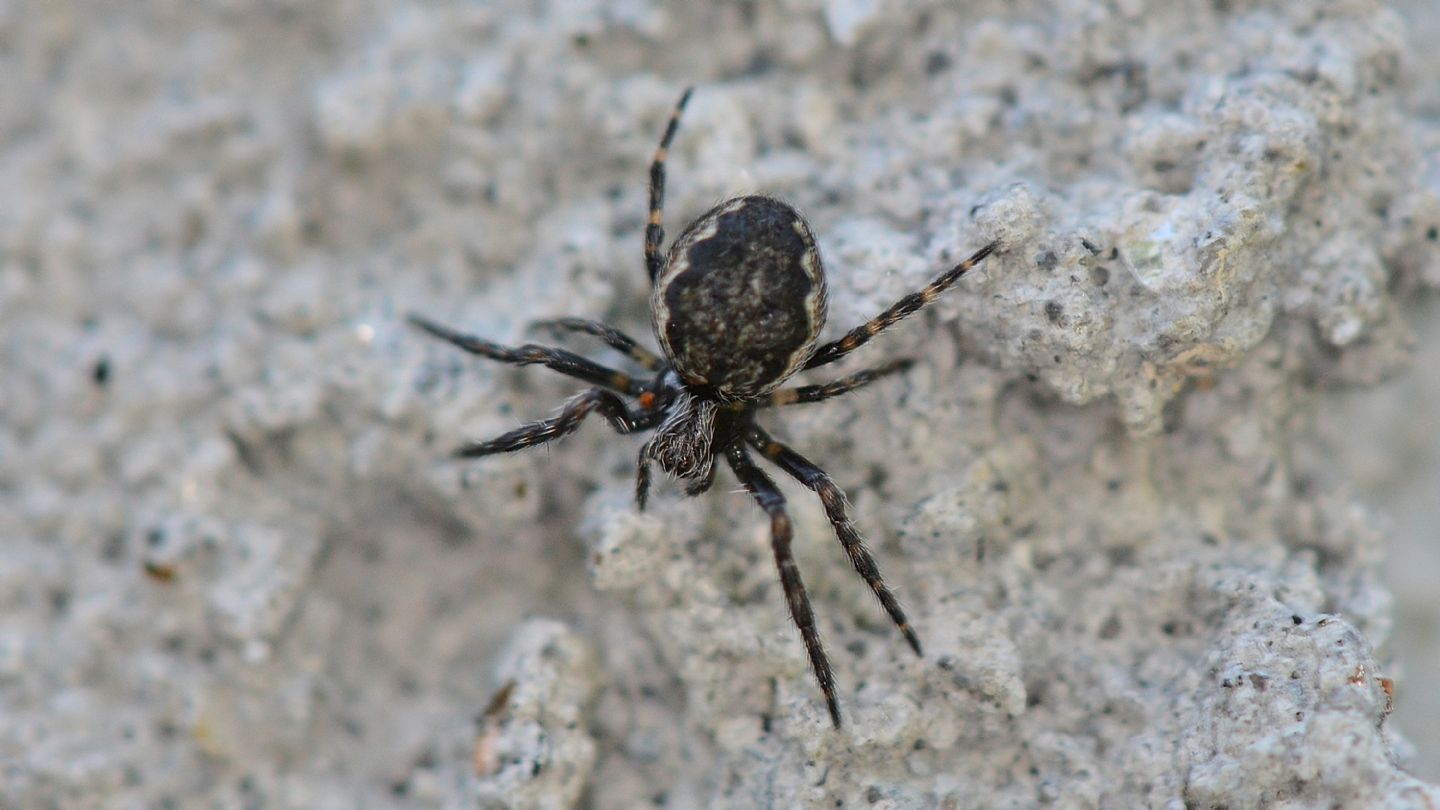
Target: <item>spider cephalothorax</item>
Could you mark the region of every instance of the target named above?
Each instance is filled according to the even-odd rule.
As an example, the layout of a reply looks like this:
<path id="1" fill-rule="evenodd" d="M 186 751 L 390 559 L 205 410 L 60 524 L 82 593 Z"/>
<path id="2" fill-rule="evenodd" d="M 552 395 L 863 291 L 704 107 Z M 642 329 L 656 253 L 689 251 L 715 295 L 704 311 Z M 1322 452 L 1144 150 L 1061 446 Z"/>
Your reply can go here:
<path id="1" fill-rule="evenodd" d="M 512 348 L 460 333 L 413 314 L 409 319 L 420 328 L 467 351 L 504 362 L 543 365 L 595 385 L 567 401 L 557 416 L 523 426 L 498 437 L 458 448 L 458 457 L 477 457 L 539 445 L 572 432 L 592 410 L 604 416 L 619 433 L 655 430 L 638 455 L 636 503 L 643 510 L 649 492 L 651 463 L 684 482 L 687 495 L 699 495 L 713 484 L 716 458 L 721 457 L 771 520 L 772 546 L 789 611 L 800 632 L 834 726 L 841 724 L 833 677 L 790 546 L 793 533 L 783 494 L 750 455 L 754 450 L 817 494 L 838 538 L 854 566 L 917 654 L 921 645 L 849 516 L 847 499 L 826 473 L 789 447 L 773 439 L 754 420 L 759 411 L 773 407 L 814 402 L 837 396 L 909 367 L 909 360 L 897 360 L 820 385 L 781 387 L 794 374 L 836 361 L 895 323 L 930 303 L 998 246 L 993 242 L 834 342 L 817 343 L 826 318 L 826 282 L 820 256 L 808 224 L 789 204 L 757 194 L 725 201 L 689 224 L 662 259 L 664 164 L 690 91 L 686 90 L 673 112 L 651 166 L 650 209 L 643 252 L 651 284 L 652 326 L 664 356 L 656 356 L 619 331 L 599 322 L 567 318 L 537 324 L 555 331 L 587 332 L 649 371 L 648 381 L 601 365 L 562 349 L 532 344 Z"/>

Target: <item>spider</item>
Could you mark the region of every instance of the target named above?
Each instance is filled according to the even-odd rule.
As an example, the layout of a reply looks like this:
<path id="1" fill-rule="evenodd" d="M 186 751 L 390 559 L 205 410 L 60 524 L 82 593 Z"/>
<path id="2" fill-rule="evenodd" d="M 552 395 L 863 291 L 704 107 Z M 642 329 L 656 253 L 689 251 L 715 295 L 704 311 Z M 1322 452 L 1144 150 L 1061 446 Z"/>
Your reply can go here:
<path id="1" fill-rule="evenodd" d="M 512 348 L 452 330 L 413 313 L 408 320 L 418 328 L 465 351 L 514 365 L 539 364 L 594 386 L 568 400 L 557 415 L 454 450 L 455 458 L 474 458 L 531 448 L 574 432 L 590 413 L 599 413 L 621 434 L 655 430 L 639 451 L 635 493 L 637 509 L 644 510 L 651 483 L 651 462 L 682 482 L 688 497 L 710 489 L 719 456 L 770 519 L 772 548 L 784 594 L 835 728 L 842 726 L 834 678 L 792 550 L 793 529 L 785 499 L 773 479 L 755 463 L 752 450 L 816 493 L 851 563 L 915 653 L 922 656 L 921 644 L 850 517 L 846 496 L 827 473 L 792 448 L 776 440 L 755 421 L 761 410 L 834 398 L 911 367 L 913 360 L 899 359 L 822 384 L 782 387 L 796 372 L 822 367 L 841 359 L 895 323 L 932 302 L 999 246 L 994 241 L 871 319 L 830 343 L 818 344 L 827 309 L 826 280 L 814 237 L 805 219 L 789 205 L 769 196 L 751 195 L 726 200 L 690 223 L 662 256 L 665 160 L 693 88 L 684 90 L 670 117 L 649 169 L 649 213 L 642 252 L 650 280 L 653 327 L 662 355 L 655 355 L 612 326 L 576 317 L 534 323 L 554 333 L 579 332 L 600 340 L 646 371 L 636 377 L 559 348 L 533 344 Z"/>

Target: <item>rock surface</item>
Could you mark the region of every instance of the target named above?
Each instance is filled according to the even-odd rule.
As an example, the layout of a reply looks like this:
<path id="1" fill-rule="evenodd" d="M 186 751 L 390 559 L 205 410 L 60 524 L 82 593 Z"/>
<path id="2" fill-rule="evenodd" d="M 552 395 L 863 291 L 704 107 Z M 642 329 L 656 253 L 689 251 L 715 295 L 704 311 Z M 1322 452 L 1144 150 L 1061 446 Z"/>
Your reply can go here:
<path id="1" fill-rule="evenodd" d="M 1440 693 L 1422 667 L 1395 679 L 1385 523 L 1357 492 L 1374 464 L 1337 399 L 1401 373 L 1435 380 L 1435 364 L 1407 371 L 1416 301 L 1440 288 L 1440 110 L 1433 7 L 1358 0 L 1256 3 L 1066 0 L 1026 7 L 847 0 L 745 3 L 175 3 L 0 3 L 0 369 L 0 805 L 8 807 L 1205 807 L 1436 806 L 1440 756 L 1402 738 L 1407 693 Z M 650 342 L 641 255 L 646 165 L 671 104 L 686 83 L 699 86 L 671 155 L 666 224 L 672 234 L 720 198 L 756 190 L 784 197 L 810 216 L 831 273 L 830 335 L 861 321 L 992 238 L 1002 249 L 935 306 L 856 353 L 846 370 L 913 355 L 917 367 L 843 399 L 767 415 L 763 422 L 835 476 L 927 647 L 913 657 L 850 568 L 810 492 L 788 484 L 800 560 L 839 679 L 845 730 L 831 730 L 772 568 L 767 522 L 728 478 L 697 500 L 662 481 L 643 515 L 630 504 L 636 441 L 595 424 L 546 451 L 458 464 L 445 451 L 549 414 L 578 385 L 542 371 L 484 364 L 404 327 L 410 309 L 500 341 L 525 342 L 529 320 L 565 314 L 605 319 Z"/>

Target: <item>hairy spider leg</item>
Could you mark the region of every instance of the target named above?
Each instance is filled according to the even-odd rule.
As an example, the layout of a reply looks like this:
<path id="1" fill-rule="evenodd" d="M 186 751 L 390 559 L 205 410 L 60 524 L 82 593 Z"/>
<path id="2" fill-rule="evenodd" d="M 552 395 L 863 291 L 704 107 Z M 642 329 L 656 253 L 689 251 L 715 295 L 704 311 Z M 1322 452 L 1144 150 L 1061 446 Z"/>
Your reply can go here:
<path id="1" fill-rule="evenodd" d="M 920 642 L 896 599 L 885 583 L 875 560 L 865 545 L 863 538 L 848 515 L 848 502 L 844 493 L 823 470 L 789 447 L 775 440 L 758 425 L 750 425 L 745 437 L 746 441 L 764 456 L 817 494 L 840 542 L 856 571 L 868 585 L 894 623 L 917 655 L 923 655 Z"/>
<path id="2" fill-rule="evenodd" d="M 642 347 L 633 339 L 619 330 L 601 322 L 571 317 L 537 321 L 530 324 L 531 328 L 545 329 L 557 334 L 568 331 L 585 333 L 597 338 L 609 347 L 618 351 L 648 371 L 659 371 L 664 365 L 663 360 Z"/>
<path id="3" fill-rule="evenodd" d="M 739 481 L 771 519 L 772 547 L 782 586 L 792 619 L 799 629 L 814 673 L 825 699 L 833 725 L 837 729 L 842 727 L 833 673 L 819 636 L 811 606 L 791 548 L 793 529 L 784 498 L 773 480 L 754 464 L 742 442 L 733 442 L 726 451 L 727 461 Z"/>
<path id="4" fill-rule="evenodd" d="M 466 444 L 454 451 L 452 455 L 458 458 L 475 458 L 493 454 L 517 451 L 552 441 L 573 432 L 591 412 L 600 412 L 618 433 L 626 434 L 654 427 L 664 415 L 653 411 L 631 410 L 618 395 L 600 388 L 591 388 L 573 397 L 564 404 L 559 414 L 550 418 L 529 423 L 490 440 Z"/>
<path id="5" fill-rule="evenodd" d="M 649 209 L 644 242 L 644 256 L 648 274 L 652 285 L 662 270 L 663 262 L 660 250 L 664 235 L 662 220 L 663 214 L 665 179 L 665 165 L 671 143 L 677 131 L 681 115 L 692 94 L 693 87 L 687 87 L 683 92 L 671 115 L 650 167 L 649 200 Z"/>
<path id="6" fill-rule="evenodd" d="M 914 360 L 906 358 L 894 360 L 877 367 L 863 370 L 824 384 L 800 386 L 776 390 L 757 403 L 755 407 L 764 408 L 817 402 L 845 394 L 876 381 L 885 376 L 905 371 L 914 365 Z"/>
<path id="7" fill-rule="evenodd" d="M 467 352 L 503 362 L 518 365 L 540 364 L 569 376 L 633 396 L 638 396 L 645 392 L 646 387 L 623 372 L 612 369 L 565 350 L 534 344 L 526 344 L 517 348 L 509 347 L 455 331 L 412 313 L 407 320 L 416 327 Z"/>
<path id="8" fill-rule="evenodd" d="M 805 365 L 805 369 L 815 368 L 838 360 L 899 321 L 918 311 L 935 300 L 972 268 L 996 250 L 999 244 L 996 240 L 977 251 L 968 258 L 937 277 L 923 289 L 905 296 L 871 320 L 851 330 L 841 338 L 820 347 Z"/>

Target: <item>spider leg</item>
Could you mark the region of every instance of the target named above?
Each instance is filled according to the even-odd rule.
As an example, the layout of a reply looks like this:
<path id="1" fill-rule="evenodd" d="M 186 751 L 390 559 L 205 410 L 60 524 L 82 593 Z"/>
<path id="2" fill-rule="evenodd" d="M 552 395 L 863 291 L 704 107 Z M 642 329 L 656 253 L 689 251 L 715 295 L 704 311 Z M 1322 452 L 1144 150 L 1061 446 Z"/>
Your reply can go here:
<path id="1" fill-rule="evenodd" d="M 833 725 L 838 729 L 841 725 L 833 673 L 821 642 L 807 594 L 791 549 L 793 529 L 783 496 L 772 479 L 756 466 L 742 443 L 736 441 L 726 451 L 727 462 L 741 483 L 771 519 L 772 546 L 782 585 L 792 619 L 799 629 L 814 673 L 825 699 Z"/>
<path id="2" fill-rule="evenodd" d="M 691 87 L 684 90 L 672 113 L 659 145 L 654 155 L 650 169 L 649 198 L 649 213 L 645 232 L 644 255 L 649 277 L 653 285 L 662 268 L 663 260 L 660 254 L 660 247 L 663 240 L 663 205 L 665 181 L 665 166 L 670 145 L 677 131 L 680 117 L 693 91 Z"/>
<path id="3" fill-rule="evenodd" d="M 889 327 L 931 303 L 963 276 L 969 270 L 993 252 L 999 245 L 998 241 L 987 245 L 936 278 L 923 289 L 905 296 L 871 320 L 851 330 L 840 339 L 821 346 L 805 365 L 806 370 L 828 364 L 843 357 Z"/>
<path id="4" fill-rule="evenodd" d="M 634 396 L 644 393 L 644 386 L 627 375 L 565 350 L 533 344 L 526 344 L 517 348 L 509 347 L 455 331 L 412 313 L 407 320 L 416 327 L 467 352 L 516 365 L 540 364 L 566 375 L 597 385 Z"/>
<path id="5" fill-rule="evenodd" d="M 896 599 L 884 582 L 874 558 L 865 546 L 863 538 L 847 514 L 847 500 L 843 492 L 824 471 L 787 446 L 774 440 L 759 426 L 751 425 L 744 439 L 765 457 L 782 468 L 787 473 L 817 493 L 839 540 L 858 574 L 864 579 L 883 607 L 917 655 L 923 655 L 920 642 Z"/>
<path id="6" fill-rule="evenodd" d="M 613 393 L 599 388 L 591 388 L 569 399 L 556 416 L 524 425 L 490 440 L 466 444 L 455 450 L 452 455 L 458 458 L 475 458 L 493 454 L 517 451 L 552 441 L 573 432 L 591 412 L 597 411 L 608 420 L 618 433 L 625 434 L 652 427 L 659 421 L 661 414 L 648 411 L 631 411 L 620 397 Z"/>
<path id="7" fill-rule="evenodd" d="M 647 370 L 656 371 L 662 367 L 664 361 L 637 344 L 631 337 L 608 325 L 595 321 L 569 317 L 557 319 L 532 322 L 531 327 L 547 329 L 553 332 L 572 331 L 581 332 L 596 337 L 608 346 L 620 352 Z"/>
<path id="8" fill-rule="evenodd" d="M 892 361 L 881 366 L 860 371 L 825 384 L 783 388 L 775 391 L 757 403 L 757 407 L 772 407 L 816 402 L 838 396 L 867 385 L 885 376 L 905 371 L 913 365 L 914 361 L 907 358 Z"/>

